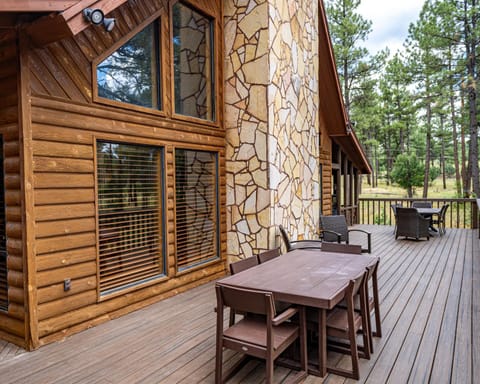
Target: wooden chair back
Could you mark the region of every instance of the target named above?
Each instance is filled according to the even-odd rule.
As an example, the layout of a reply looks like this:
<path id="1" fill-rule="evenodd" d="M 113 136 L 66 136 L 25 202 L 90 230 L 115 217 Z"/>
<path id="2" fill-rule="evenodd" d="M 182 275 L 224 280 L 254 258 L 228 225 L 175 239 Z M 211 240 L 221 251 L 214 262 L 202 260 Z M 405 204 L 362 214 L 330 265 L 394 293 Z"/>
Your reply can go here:
<path id="1" fill-rule="evenodd" d="M 336 243 L 324 242 L 323 241 L 321 250 L 325 252 L 345 253 L 352 254 L 360 254 L 362 253 L 362 249 L 361 245 L 346 244 L 342 243 Z"/>
<path id="2" fill-rule="evenodd" d="M 367 289 L 367 300 L 368 308 L 370 313 L 374 312 L 375 320 L 375 331 L 372 330 L 371 321 L 370 316 L 368 317 L 370 334 L 370 346 L 372 347 L 372 335 L 378 337 L 382 336 L 381 324 L 379 299 L 378 280 L 377 275 L 380 259 L 378 259 L 374 266 L 367 268 L 367 281 L 372 281 L 372 296 L 369 296 L 368 291 L 368 285 L 366 285 Z M 373 352 L 373 347 L 370 351 Z"/>
<path id="3" fill-rule="evenodd" d="M 221 299 L 223 305 L 231 308 L 237 311 L 269 316 L 271 320 L 276 314 L 274 303 L 272 292 L 267 292 L 251 290 L 233 287 L 221 286 L 217 286 Z"/>
<path id="4" fill-rule="evenodd" d="M 230 271 L 232 275 L 240 272 L 257 265 L 259 264 L 259 261 L 257 255 L 253 255 L 255 256 L 250 257 L 234 262 L 229 265 Z"/>
<path id="5" fill-rule="evenodd" d="M 277 248 L 276 248 L 259 253 L 258 256 L 259 263 L 264 263 L 277 257 L 281 255 L 281 251 L 279 247 Z"/>

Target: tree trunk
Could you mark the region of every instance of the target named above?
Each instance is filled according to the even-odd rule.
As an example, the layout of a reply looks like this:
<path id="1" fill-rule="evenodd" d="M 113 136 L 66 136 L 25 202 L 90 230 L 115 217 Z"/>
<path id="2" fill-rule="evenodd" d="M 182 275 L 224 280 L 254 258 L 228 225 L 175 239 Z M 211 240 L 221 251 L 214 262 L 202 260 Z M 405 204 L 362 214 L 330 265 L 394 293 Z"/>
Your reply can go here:
<path id="1" fill-rule="evenodd" d="M 462 172 L 463 193 L 463 197 L 467 199 L 470 195 L 470 180 L 468 167 L 467 162 L 467 158 L 466 143 L 465 139 L 466 135 L 466 128 L 462 118 L 461 133 L 461 142 L 462 160 L 461 158 L 462 165 L 461 174 Z M 465 109 L 465 105 L 464 101 L 465 93 L 462 89 L 461 104 L 461 110 L 464 111 Z"/>
<path id="2" fill-rule="evenodd" d="M 460 164 L 458 150 L 458 145 L 457 130 L 456 121 L 455 102 L 453 86 L 451 82 L 450 87 L 450 98 L 451 120 L 452 128 L 453 150 L 453 158 L 455 170 L 455 178 L 456 192 L 456 196 L 460 198 L 462 195 L 462 187 L 460 171 Z"/>
<path id="3" fill-rule="evenodd" d="M 428 195 L 429 179 L 430 160 L 431 144 L 431 103 L 429 97 L 430 96 L 426 96 L 428 97 L 426 105 L 426 112 L 427 122 L 426 120 L 427 128 L 425 154 L 425 172 L 424 179 L 423 192 L 422 197 L 426 199 Z M 428 83 L 428 78 L 427 83 L 426 89 L 427 95 L 429 95 L 430 90 Z"/>
<path id="4" fill-rule="evenodd" d="M 443 188 L 445 190 L 447 189 L 446 182 L 446 174 L 445 153 L 445 145 L 444 124 L 444 115 L 442 114 L 440 115 L 441 127 L 441 145 L 440 164 L 442 176 Z"/>
<path id="5" fill-rule="evenodd" d="M 476 41 L 475 37 L 476 27 L 476 14 L 471 16 L 471 25 L 469 21 L 467 5 L 467 1 L 465 1 L 465 29 L 465 41 L 468 77 L 467 87 L 469 108 L 469 131 L 470 135 L 469 156 L 469 166 L 471 173 L 473 191 L 478 198 L 480 195 L 479 170 L 478 163 L 478 131 L 476 110 L 477 106 L 476 79 Z M 472 9 L 476 9 L 476 0 L 472 0 Z"/>

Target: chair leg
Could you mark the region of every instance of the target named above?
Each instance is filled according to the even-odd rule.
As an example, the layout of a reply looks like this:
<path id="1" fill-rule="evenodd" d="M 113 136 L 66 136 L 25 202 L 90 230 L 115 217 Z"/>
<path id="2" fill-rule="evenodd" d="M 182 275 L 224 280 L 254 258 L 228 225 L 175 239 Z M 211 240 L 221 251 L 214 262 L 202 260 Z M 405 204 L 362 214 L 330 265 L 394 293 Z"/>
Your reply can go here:
<path id="1" fill-rule="evenodd" d="M 266 364 L 266 376 L 265 383 L 267 384 L 271 384 L 273 379 L 273 377 L 274 363 L 273 358 L 267 358 L 265 362 Z"/>
<path id="2" fill-rule="evenodd" d="M 223 357 L 222 359 L 223 348 L 222 344 L 217 338 L 216 346 L 216 350 L 215 371 L 215 384 L 223 384 L 222 373 Z"/>
<path id="3" fill-rule="evenodd" d="M 356 337 L 354 334 L 350 339 L 351 361 L 352 359 L 352 376 L 353 378 L 358 380 L 359 378 L 359 362 L 357 345 L 356 341 Z"/>

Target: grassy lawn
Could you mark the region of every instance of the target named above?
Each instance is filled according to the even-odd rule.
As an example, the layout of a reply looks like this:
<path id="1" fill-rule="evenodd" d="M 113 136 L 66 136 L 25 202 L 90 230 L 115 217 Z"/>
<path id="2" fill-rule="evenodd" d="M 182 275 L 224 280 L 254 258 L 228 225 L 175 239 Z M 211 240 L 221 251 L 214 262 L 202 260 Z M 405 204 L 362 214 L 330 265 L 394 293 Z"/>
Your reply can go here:
<path id="1" fill-rule="evenodd" d="M 362 192 L 360 196 L 362 198 L 408 198 L 406 190 L 395 184 L 391 185 L 386 184 L 385 180 L 379 180 L 378 187 L 373 188 L 368 185 L 366 181 L 366 177 L 363 177 L 362 184 Z M 441 177 L 438 177 L 430 186 L 428 192 L 428 198 L 456 198 L 455 179 L 453 178 L 447 179 L 447 188 L 443 190 L 443 183 Z M 422 198 L 423 188 L 420 187 L 415 189 L 413 197 L 416 198 Z"/>

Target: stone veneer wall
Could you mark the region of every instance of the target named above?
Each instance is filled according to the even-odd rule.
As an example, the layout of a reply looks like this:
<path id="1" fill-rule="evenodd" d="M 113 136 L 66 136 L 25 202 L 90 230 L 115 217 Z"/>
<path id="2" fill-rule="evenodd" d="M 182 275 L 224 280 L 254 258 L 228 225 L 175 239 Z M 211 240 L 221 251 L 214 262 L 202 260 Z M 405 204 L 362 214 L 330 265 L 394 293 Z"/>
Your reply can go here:
<path id="1" fill-rule="evenodd" d="M 277 230 L 278 223 L 284 225 L 294 238 L 311 237 L 317 232 L 320 206 L 320 185 L 319 162 L 320 150 L 318 80 L 318 2 L 303 0 L 293 2 L 285 0 L 224 0 L 225 34 L 225 125 L 227 132 L 227 224 L 228 253 L 230 258 L 247 257 L 262 250 L 281 245 Z"/>

